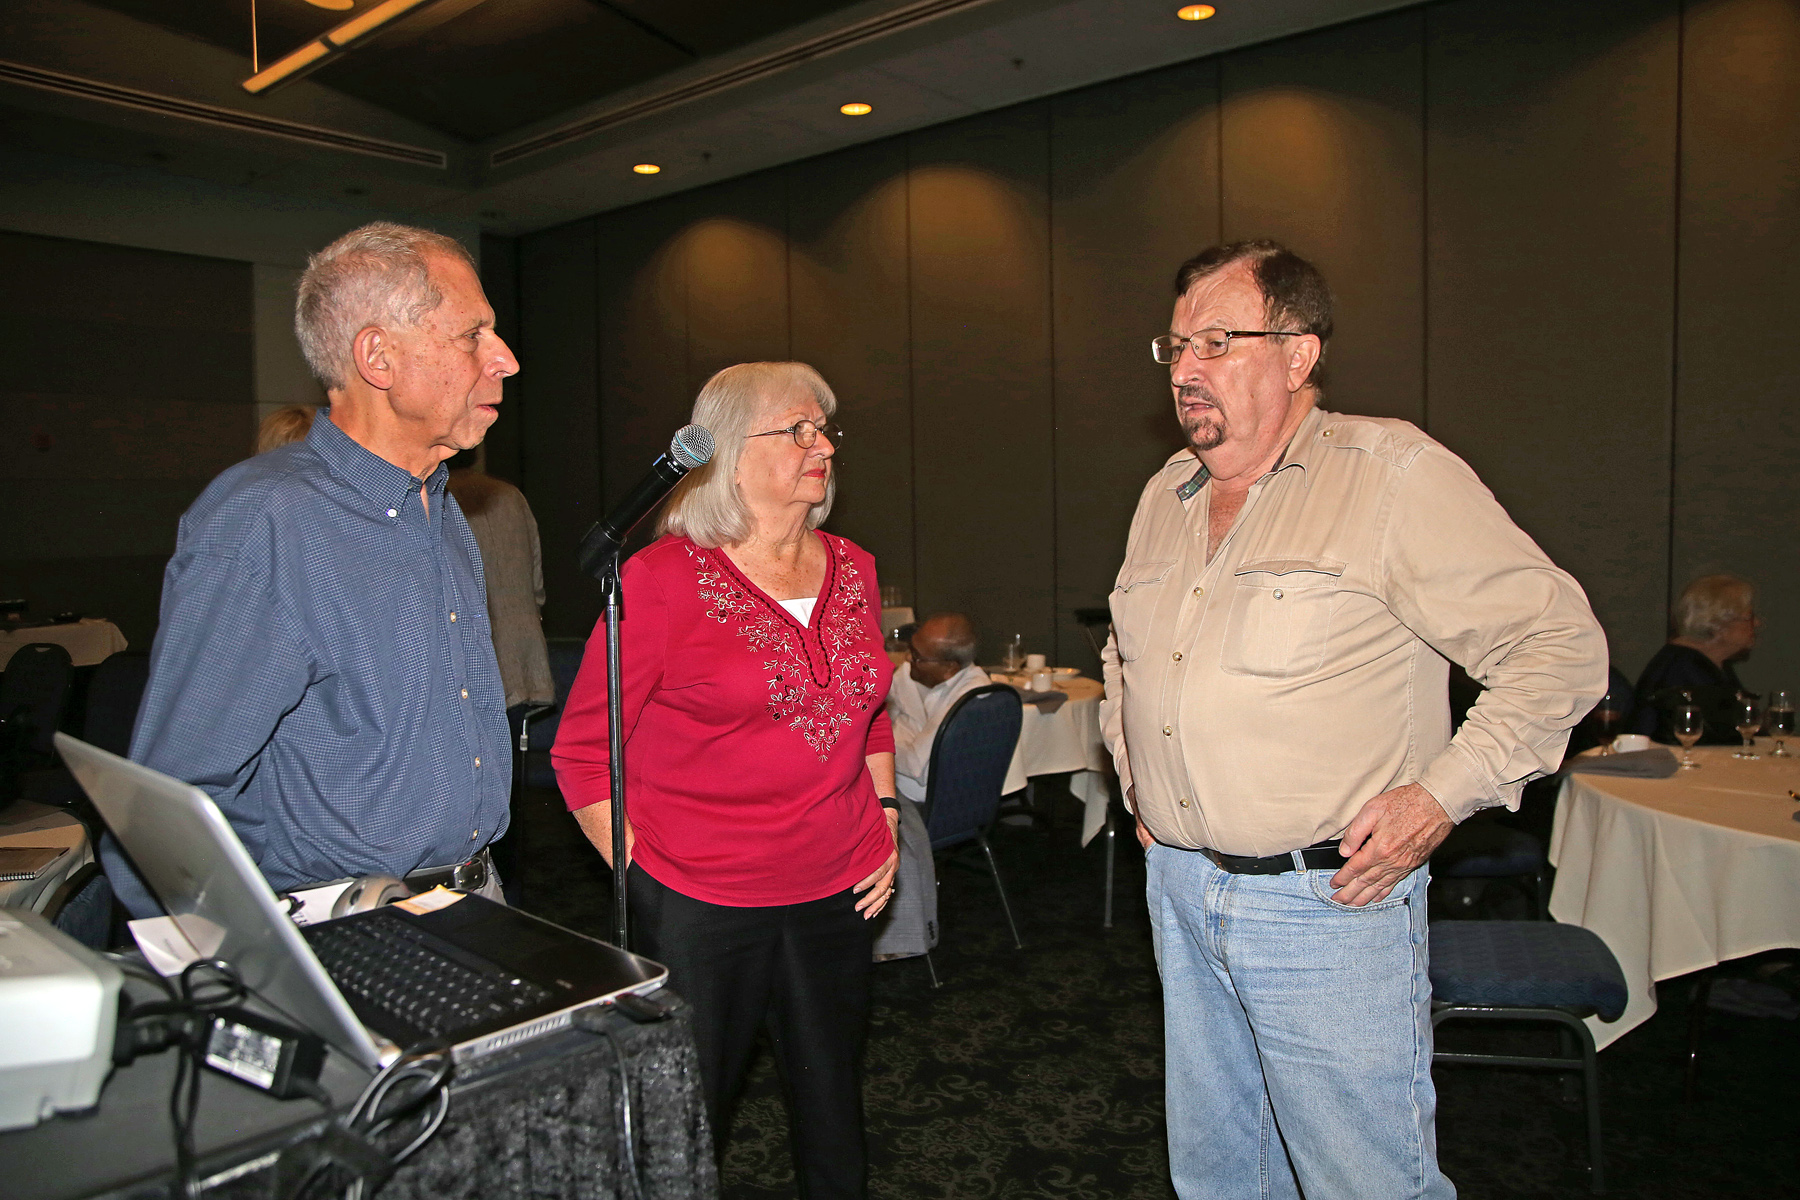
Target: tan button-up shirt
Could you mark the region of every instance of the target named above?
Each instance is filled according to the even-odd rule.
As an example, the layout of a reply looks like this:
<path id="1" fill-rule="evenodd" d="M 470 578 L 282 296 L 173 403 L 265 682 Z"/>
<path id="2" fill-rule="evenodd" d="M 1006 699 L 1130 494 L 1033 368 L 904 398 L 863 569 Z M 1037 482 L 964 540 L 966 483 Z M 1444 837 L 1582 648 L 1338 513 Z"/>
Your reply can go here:
<path id="1" fill-rule="evenodd" d="M 1234 524 L 1208 563 L 1208 511 L 1213 489 L 1190 450 L 1174 455 L 1143 491 L 1111 601 L 1114 632 L 1106 652 L 1102 725 L 1128 796 L 1152 833 L 1165 844 L 1255 857 L 1281 853 L 1340 835 L 1367 799 L 1408 782 L 1420 782 L 1458 822 L 1483 806 L 1516 805 L 1523 784 L 1558 767 L 1571 729 L 1606 690 L 1606 641 L 1578 584 L 1520 531 L 1467 465 L 1409 423 L 1313 411 L 1304 419 L 1277 467 L 1253 484 Z M 1447 659 L 1487 687 L 1453 740 L 1450 735 Z"/>

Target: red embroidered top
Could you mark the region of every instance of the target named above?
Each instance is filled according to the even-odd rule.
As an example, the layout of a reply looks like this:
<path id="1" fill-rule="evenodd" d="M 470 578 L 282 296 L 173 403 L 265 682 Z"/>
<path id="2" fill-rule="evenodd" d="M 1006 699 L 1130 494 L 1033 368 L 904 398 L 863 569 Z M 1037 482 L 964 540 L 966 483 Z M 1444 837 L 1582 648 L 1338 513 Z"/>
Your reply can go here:
<path id="1" fill-rule="evenodd" d="M 893 750 L 893 737 L 883 706 L 893 669 L 882 647 L 873 557 L 845 539 L 819 532 L 827 552 L 827 574 L 809 626 L 804 626 L 739 572 L 722 550 L 703 549 L 685 537 L 665 536 L 629 559 L 622 572 L 621 671 L 627 753 L 626 802 L 636 838 L 633 860 L 664 885 L 698 900 L 741 908 L 812 901 L 853 886 L 881 866 L 893 846 L 864 758 Z M 560 787 L 571 811 L 610 799 L 604 626 L 592 634 L 551 751 Z"/>

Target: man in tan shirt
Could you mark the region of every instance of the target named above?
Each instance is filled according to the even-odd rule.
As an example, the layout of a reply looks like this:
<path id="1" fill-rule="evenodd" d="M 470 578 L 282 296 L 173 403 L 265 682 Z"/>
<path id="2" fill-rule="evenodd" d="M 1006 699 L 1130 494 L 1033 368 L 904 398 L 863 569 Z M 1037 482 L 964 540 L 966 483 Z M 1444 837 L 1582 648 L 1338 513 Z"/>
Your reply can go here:
<path id="1" fill-rule="evenodd" d="M 1189 443 L 1144 488 L 1113 595 L 1103 725 L 1148 855 L 1149 903 L 1164 986 L 1170 1162 L 1177 1192 L 1190 1200 L 1245 1196 L 1454 1197 L 1436 1163 L 1423 865 L 1454 823 L 1487 806 L 1516 806 L 1523 784 L 1558 767 L 1569 730 L 1606 690 L 1606 643 L 1579 586 L 1518 529 L 1465 463 L 1407 423 L 1320 411 L 1319 364 L 1332 327 L 1330 292 L 1313 266 L 1272 242 L 1210 248 L 1180 268 L 1171 334 L 1156 341 Z M 1487 687 L 1453 739 L 1448 726 L 1447 659 Z"/>

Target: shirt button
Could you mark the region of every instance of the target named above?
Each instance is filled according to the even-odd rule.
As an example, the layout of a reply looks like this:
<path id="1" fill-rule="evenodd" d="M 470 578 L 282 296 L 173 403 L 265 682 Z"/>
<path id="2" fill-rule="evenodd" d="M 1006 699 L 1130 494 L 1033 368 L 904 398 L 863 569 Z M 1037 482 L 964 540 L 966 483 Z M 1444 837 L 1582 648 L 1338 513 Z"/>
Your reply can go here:
<path id="1" fill-rule="evenodd" d="M 471 836 L 471 840 L 478 840 L 479 836 L 479 829 L 472 831 Z"/>
<path id="2" fill-rule="evenodd" d="M 474 766 L 478 769 L 481 765 L 481 760 L 478 756 L 474 758 Z"/>
<path id="3" fill-rule="evenodd" d="M 457 614 L 453 611 L 449 613 L 449 621 L 453 623 L 457 621 Z M 1279 593 L 1277 593 L 1277 597 L 1279 597 Z"/>
<path id="4" fill-rule="evenodd" d="M 1168 725 L 1165 725 L 1162 731 L 1165 736 L 1172 736 L 1172 727 Z"/>
<path id="5" fill-rule="evenodd" d="M 397 517 L 397 509 L 393 508 L 389 508 L 385 513 L 391 518 Z"/>
<path id="6" fill-rule="evenodd" d="M 1199 597 L 1204 595 L 1204 590 L 1203 586 L 1196 586 L 1193 590 L 1193 595 Z"/>
<path id="7" fill-rule="evenodd" d="M 1283 591 L 1277 588 L 1273 593 L 1273 597 L 1275 600 L 1279 600 L 1283 598 Z"/>
<path id="8" fill-rule="evenodd" d="M 1180 651 L 1177 651 L 1172 654 L 1172 659 L 1174 662 L 1178 662 L 1182 661 L 1183 656 Z"/>
<path id="9" fill-rule="evenodd" d="M 1189 807 L 1189 800 L 1184 797 L 1179 800 L 1179 806 L 1185 809 Z"/>
<path id="10" fill-rule="evenodd" d="M 461 690 L 461 697 L 466 700 L 469 698 L 469 691 L 465 688 Z"/>

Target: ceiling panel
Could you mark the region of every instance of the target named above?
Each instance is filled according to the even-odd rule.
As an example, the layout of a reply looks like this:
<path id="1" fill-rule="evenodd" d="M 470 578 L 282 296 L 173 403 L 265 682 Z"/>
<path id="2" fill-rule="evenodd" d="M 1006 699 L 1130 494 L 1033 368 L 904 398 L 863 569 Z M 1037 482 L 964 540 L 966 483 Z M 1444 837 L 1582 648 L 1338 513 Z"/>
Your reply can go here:
<path id="1" fill-rule="evenodd" d="M 430 10 L 400 22 L 365 46 L 315 73 L 317 81 L 469 141 L 483 140 L 653 78 L 665 72 L 853 5 L 853 0 L 508 0 L 469 4 L 464 0 L 448 20 L 433 19 Z M 251 0 L 92 0 L 96 4 L 248 57 L 251 49 Z M 378 0 L 356 0 L 351 11 L 329 11 L 300 0 L 256 0 L 257 27 L 262 64 L 266 64 L 374 5 Z"/>

